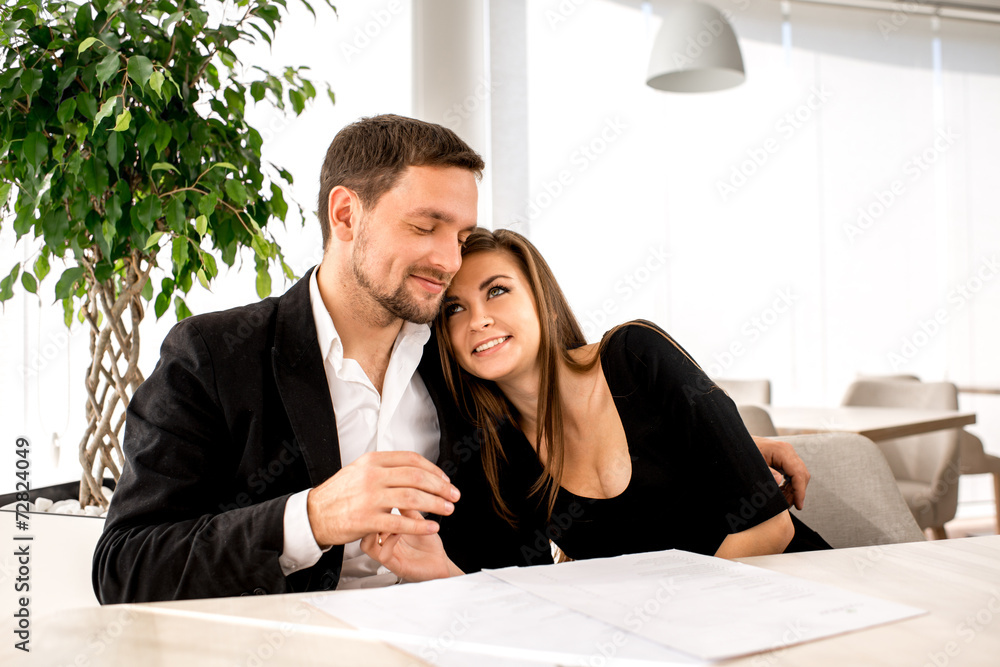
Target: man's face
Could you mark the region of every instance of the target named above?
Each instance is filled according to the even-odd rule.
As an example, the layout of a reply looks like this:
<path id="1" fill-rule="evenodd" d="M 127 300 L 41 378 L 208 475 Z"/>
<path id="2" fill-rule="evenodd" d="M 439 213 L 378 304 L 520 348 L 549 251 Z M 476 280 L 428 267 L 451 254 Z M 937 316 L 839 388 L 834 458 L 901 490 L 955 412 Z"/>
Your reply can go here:
<path id="1" fill-rule="evenodd" d="M 429 323 L 437 316 L 446 288 L 461 265 L 461 246 L 476 225 L 478 191 L 474 174 L 462 168 L 420 166 L 406 168 L 395 187 L 383 194 L 373 209 L 366 211 L 360 223 L 352 252 L 352 272 L 358 283 L 384 315 L 419 323 Z"/>

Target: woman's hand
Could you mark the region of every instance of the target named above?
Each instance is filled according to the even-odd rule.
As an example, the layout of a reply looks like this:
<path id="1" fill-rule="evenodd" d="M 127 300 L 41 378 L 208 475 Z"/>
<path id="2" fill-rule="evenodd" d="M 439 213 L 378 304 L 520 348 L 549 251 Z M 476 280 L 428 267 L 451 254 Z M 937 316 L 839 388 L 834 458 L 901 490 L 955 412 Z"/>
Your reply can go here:
<path id="1" fill-rule="evenodd" d="M 409 534 L 392 534 L 388 535 L 372 533 L 361 539 L 361 548 L 368 555 L 405 580 L 414 582 L 442 578 L 464 574 L 448 557 L 444 549 L 442 541 L 437 533 L 423 535 Z M 420 513 L 412 510 L 404 510 L 400 513 L 405 517 L 416 520 L 425 520 Z"/>

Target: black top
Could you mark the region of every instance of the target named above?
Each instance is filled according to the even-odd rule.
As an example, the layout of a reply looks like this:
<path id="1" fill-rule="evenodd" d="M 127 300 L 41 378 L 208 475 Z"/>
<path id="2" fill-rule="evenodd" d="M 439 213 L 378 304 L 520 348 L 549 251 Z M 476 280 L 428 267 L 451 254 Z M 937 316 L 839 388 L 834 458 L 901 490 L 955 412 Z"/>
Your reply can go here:
<path id="1" fill-rule="evenodd" d="M 624 428 L 632 464 L 632 476 L 626 489 L 616 497 L 605 499 L 584 498 L 560 488 L 552 516 L 544 532 L 573 560 L 677 548 L 712 556 L 727 535 L 753 527 L 789 508 L 759 451 L 747 431 L 732 400 L 663 331 L 648 323 L 631 323 L 611 333 L 601 357 L 602 368 Z M 507 423 L 500 435 L 504 448 L 521 462 L 529 458 L 522 455 L 531 447 L 521 431 Z M 543 471 L 537 456 L 532 465 L 523 467 L 522 485 L 530 483 Z"/>

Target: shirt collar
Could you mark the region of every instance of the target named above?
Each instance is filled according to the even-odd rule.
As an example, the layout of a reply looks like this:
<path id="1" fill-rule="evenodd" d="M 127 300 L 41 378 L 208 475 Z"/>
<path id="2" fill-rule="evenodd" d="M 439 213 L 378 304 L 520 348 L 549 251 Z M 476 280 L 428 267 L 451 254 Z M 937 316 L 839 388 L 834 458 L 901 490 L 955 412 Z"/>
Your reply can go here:
<path id="1" fill-rule="evenodd" d="M 310 277 L 310 297 L 320 351 L 323 359 L 331 361 L 338 374 L 343 366 L 344 357 L 343 344 L 332 319 L 322 299 L 318 284 L 318 277 L 319 266 L 317 266 Z M 395 354 L 398 348 L 408 357 L 417 350 L 415 361 L 418 362 L 424 346 L 430 338 L 431 332 L 429 325 L 405 321 L 394 343 L 391 354 Z"/>

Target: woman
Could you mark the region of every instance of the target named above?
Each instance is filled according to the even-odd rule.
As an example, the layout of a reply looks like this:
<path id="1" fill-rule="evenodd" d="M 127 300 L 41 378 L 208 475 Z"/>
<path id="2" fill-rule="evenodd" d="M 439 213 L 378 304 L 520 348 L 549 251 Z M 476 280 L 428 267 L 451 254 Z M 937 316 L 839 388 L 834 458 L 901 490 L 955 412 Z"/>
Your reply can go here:
<path id="1" fill-rule="evenodd" d="M 547 264 L 525 238 L 508 230 L 477 230 L 464 245 L 462 266 L 449 287 L 436 328 L 446 380 L 465 415 L 483 430 L 482 462 L 496 511 L 513 525 L 524 522 L 544 527 L 568 557 L 578 559 L 677 548 L 729 558 L 782 552 L 795 533 L 785 500 L 731 401 L 666 333 L 647 322 L 628 323 L 610 330 L 599 344 L 588 344 Z M 406 578 L 444 576 L 460 572 L 445 556 L 438 537 L 369 536 L 363 543 L 369 554 Z"/>

